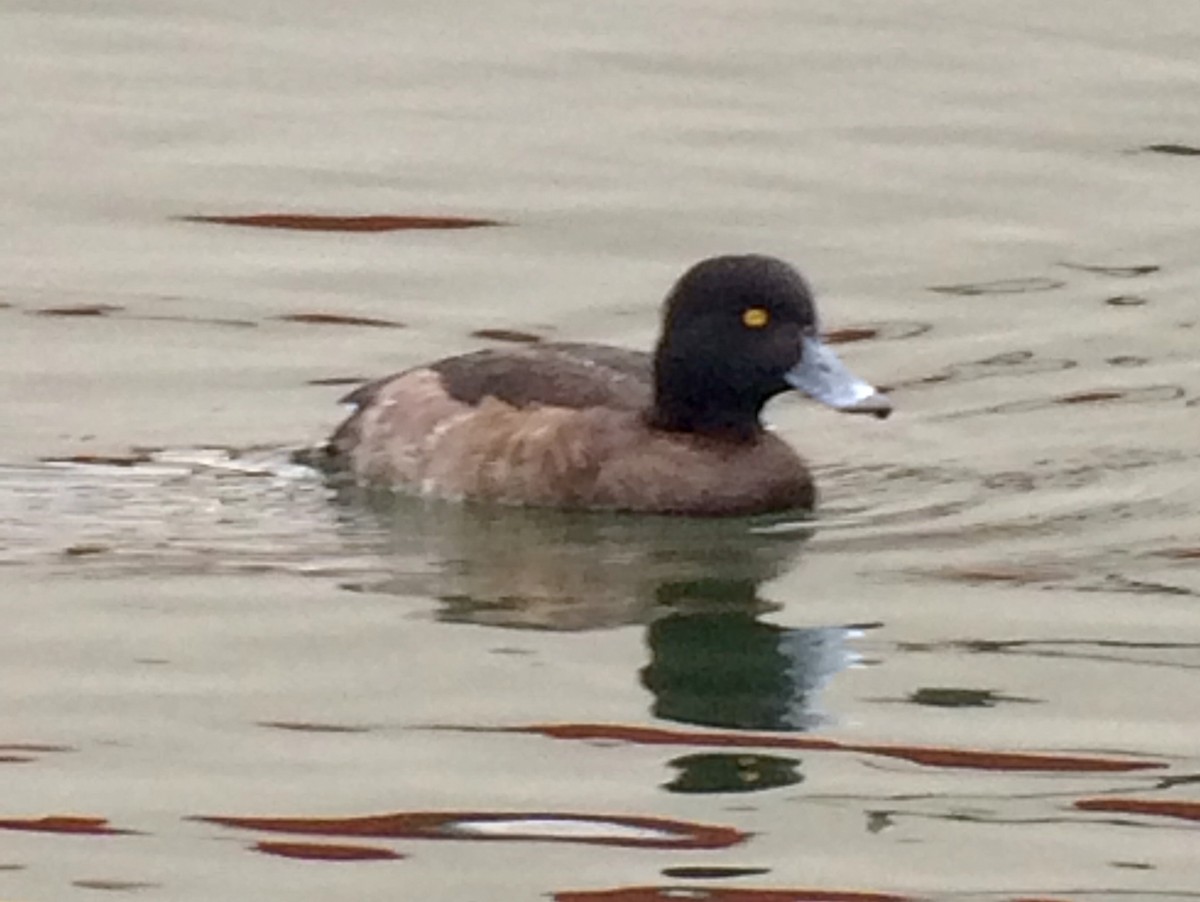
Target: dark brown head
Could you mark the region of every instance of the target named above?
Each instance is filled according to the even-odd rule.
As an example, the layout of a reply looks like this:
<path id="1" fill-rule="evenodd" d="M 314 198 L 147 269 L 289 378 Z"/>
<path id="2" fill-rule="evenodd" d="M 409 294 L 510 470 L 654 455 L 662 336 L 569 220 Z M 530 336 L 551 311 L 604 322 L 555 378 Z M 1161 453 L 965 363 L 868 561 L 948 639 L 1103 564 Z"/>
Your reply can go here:
<path id="1" fill-rule="evenodd" d="M 886 416 L 891 407 L 885 396 L 852 375 L 820 340 L 816 310 L 808 285 L 795 269 L 779 259 L 757 255 L 715 257 L 700 262 L 683 274 L 666 298 L 661 338 L 655 352 L 655 398 L 650 420 L 655 427 L 751 441 L 761 430 L 760 413 L 766 401 L 792 387 L 836 408 Z"/>

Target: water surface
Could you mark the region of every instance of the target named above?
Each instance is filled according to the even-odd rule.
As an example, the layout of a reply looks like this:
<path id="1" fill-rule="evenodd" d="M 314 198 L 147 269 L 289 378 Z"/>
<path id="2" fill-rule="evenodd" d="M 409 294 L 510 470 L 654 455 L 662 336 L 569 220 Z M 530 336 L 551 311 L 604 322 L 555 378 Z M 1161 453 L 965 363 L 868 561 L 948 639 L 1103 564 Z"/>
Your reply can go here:
<path id="1" fill-rule="evenodd" d="M 0 572 L 3 576 L 0 896 L 15 899 L 389 898 L 610 900 L 1196 898 L 1200 692 L 1198 276 L 1200 15 L 1179 4 L 703 3 L 317 7 L 122 1 L 87 11 L 70 4 L 10 3 L 0 12 L 4 117 L 0 265 Z M 566 338 L 648 346 L 660 297 L 683 267 L 708 254 L 751 250 L 792 259 L 811 276 L 838 351 L 863 375 L 891 388 L 899 413 L 886 423 L 839 417 L 789 397 L 771 405 L 772 424 L 812 460 L 825 499 L 818 519 L 713 523 L 461 507 L 341 493 L 288 457 L 337 423 L 336 398 L 357 380 L 506 338 Z M 383 231 L 255 228 L 197 220 L 258 215 L 448 217 L 499 221 L 499 227 Z"/>

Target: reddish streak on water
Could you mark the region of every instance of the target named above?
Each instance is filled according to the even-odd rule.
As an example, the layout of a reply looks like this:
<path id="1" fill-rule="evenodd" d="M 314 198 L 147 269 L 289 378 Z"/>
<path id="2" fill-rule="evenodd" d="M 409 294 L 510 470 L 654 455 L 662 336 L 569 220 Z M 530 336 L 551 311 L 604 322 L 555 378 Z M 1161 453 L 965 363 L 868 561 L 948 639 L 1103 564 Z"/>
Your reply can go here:
<path id="1" fill-rule="evenodd" d="M 476 228 L 502 225 L 498 221 L 480 218 L 437 216 L 406 216 L 384 215 L 347 216 L 274 213 L 244 215 L 194 215 L 182 217 L 184 221 L 192 222 L 292 230 L 348 232 L 378 232 L 402 230 L 439 230 Z"/>
<path id="2" fill-rule="evenodd" d="M 871 327 L 848 327 L 827 332 L 822 336 L 826 344 L 840 344 L 851 343 L 871 339 L 877 337 L 879 330 Z"/>
<path id="3" fill-rule="evenodd" d="M 1200 802 L 1106 797 L 1077 800 L 1074 805 L 1078 810 L 1152 815 L 1176 818 L 1195 821 L 1200 821 Z"/>
<path id="4" fill-rule="evenodd" d="M 636 886 L 594 891 L 572 891 L 557 893 L 552 898 L 558 902 L 679 902 L 684 899 L 699 902 L 906 902 L 911 897 L 885 893 L 798 888 L 792 889 L 765 889 L 664 886 Z"/>
<path id="5" fill-rule="evenodd" d="M 271 841 L 263 841 L 255 844 L 254 849 L 266 854 L 295 859 L 345 862 L 350 861 L 392 860 L 403 859 L 405 856 L 386 848 L 358 845 Z"/>
<path id="6" fill-rule="evenodd" d="M 127 834 L 131 831 L 112 828 L 106 818 L 102 818 L 60 815 L 37 818 L 8 818 L 0 819 L 0 829 L 33 832 L 93 835 L 116 835 Z"/>
<path id="7" fill-rule="evenodd" d="M 1139 759 L 1087 757 L 1027 752 L 1003 752 L 973 749 L 845 743 L 832 740 L 801 736 L 731 732 L 695 732 L 610 724 L 547 724 L 505 728 L 496 731 L 541 734 L 552 738 L 581 741 L 616 741 L 650 745 L 673 745 L 698 747 L 773 748 L 825 751 L 857 752 L 899 759 L 929 766 L 1000 771 L 1075 772 L 1124 772 L 1164 767 L 1161 763 Z"/>
<path id="8" fill-rule="evenodd" d="M 571 842 L 593 845 L 677 849 L 721 849 L 743 842 L 747 835 L 733 828 L 653 817 L 592 815 L 572 813 L 530 812 L 508 813 L 459 811 L 455 812 L 404 812 L 343 818 L 292 818 L 201 816 L 197 820 L 229 827 L 295 834 L 390 838 L 504 841 Z M 618 831 L 622 829 L 668 834 L 660 837 L 613 834 L 580 835 L 571 833 L 569 828 L 580 825 L 593 829 L 608 826 Z M 536 821 L 543 825 L 554 822 L 562 823 L 565 831 L 559 836 L 542 831 L 522 834 L 519 826 L 526 821 Z M 480 833 L 473 829 L 481 823 L 501 825 L 512 823 L 511 832 Z"/>
<path id="9" fill-rule="evenodd" d="M 1180 560 L 1185 560 L 1200 559 L 1200 547 L 1194 547 L 1192 548 L 1186 548 L 1166 549 L 1158 553 L 1164 556 Z"/>

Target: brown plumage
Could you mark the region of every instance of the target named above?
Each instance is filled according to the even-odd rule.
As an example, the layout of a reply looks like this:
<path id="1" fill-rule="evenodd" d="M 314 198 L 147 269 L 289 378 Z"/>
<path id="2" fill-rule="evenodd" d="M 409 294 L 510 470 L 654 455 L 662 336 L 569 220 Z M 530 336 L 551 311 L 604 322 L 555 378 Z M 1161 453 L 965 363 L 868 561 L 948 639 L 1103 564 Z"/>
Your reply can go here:
<path id="1" fill-rule="evenodd" d="M 549 344 L 476 352 L 435 362 L 363 386 L 345 398 L 356 410 L 335 432 L 326 449 L 331 465 L 348 471 L 359 482 L 444 497 L 541 506 L 607 509 L 706 516 L 748 514 L 813 506 L 815 491 L 806 465 L 786 443 L 762 427 L 758 414 L 769 397 L 795 386 L 839 407 L 887 415 L 887 400 L 860 382 L 850 391 L 836 379 L 849 375 L 817 338 L 816 316 L 806 284 L 790 266 L 770 257 L 716 257 L 696 265 L 681 278 L 666 300 L 663 333 L 653 355 L 595 344 Z"/>

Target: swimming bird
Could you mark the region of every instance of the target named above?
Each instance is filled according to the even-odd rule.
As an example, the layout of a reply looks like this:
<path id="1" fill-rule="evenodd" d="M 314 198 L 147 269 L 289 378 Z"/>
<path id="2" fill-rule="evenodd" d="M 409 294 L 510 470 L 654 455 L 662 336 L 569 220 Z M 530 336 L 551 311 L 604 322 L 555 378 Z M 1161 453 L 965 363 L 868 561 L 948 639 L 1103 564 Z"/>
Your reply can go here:
<path id="1" fill-rule="evenodd" d="M 760 420 L 765 403 L 782 392 L 795 389 L 838 410 L 888 416 L 890 399 L 852 374 L 821 339 L 813 295 L 800 272 L 782 260 L 758 254 L 711 257 L 694 265 L 678 279 L 664 301 L 661 334 L 652 353 L 588 343 L 542 343 L 508 349 L 487 349 L 439 360 L 365 384 L 343 399 L 354 411 L 336 430 L 323 450 L 327 464 L 352 476 L 356 482 L 426 495 L 522 505 L 702 516 L 747 515 L 813 507 L 816 495 L 811 473 L 799 455 Z"/>

